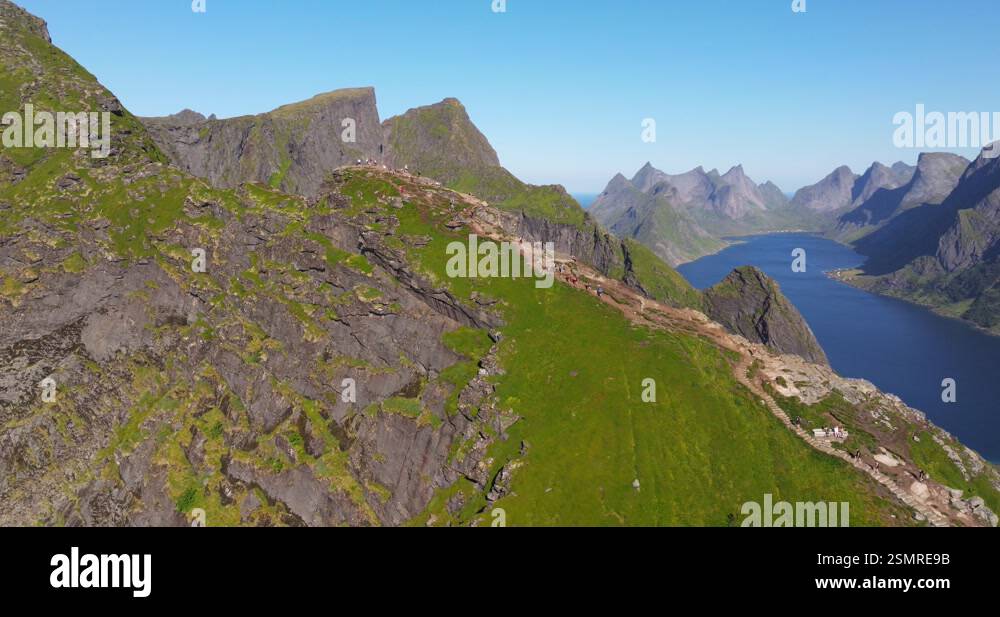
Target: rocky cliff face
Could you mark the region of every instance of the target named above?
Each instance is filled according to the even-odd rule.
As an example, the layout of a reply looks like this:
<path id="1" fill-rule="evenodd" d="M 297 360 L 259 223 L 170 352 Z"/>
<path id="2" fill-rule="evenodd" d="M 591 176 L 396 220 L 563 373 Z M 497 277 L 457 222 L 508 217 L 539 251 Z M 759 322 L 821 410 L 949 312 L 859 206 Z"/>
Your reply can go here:
<path id="1" fill-rule="evenodd" d="M 755 267 L 744 267 L 735 270 L 721 282 L 704 292 L 705 313 L 715 321 L 726 326 L 731 331 L 739 334 L 751 342 L 759 342 L 779 352 L 797 355 L 811 362 L 828 365 L 826 356 L 807 323 L 798 311 L 782 294 L 776 282 Z"/>
<path id="2" fill-rule="evenodd" d="M 981 157 L 969 165 L 961 165 L 966 160 L 952 155 L 925 155 L 911 185 L 917 197 L 903 197 L 909 204 L 924 198 L 932 201 L 908 209 L 892 218 L 881 228 L 858 241 L 859 250 L 869 257 L 862 276 L 853 278 L 852 282 L 872 290 L 916 301 L 969 320 L 983 327 L 996 330 L 1000 322 L 1000 306 L 997 301 L 1000 284 L 1000 166 L 996 159 Z"/>
<path id="3" fill-rule="evenodd" d="M 899 162 L 890 169 L 876 162 L 856 183 L 850 211 L 840 217 L 832 234 L 837 239 L 843 241 L 855 241 L 876 230 L 891 220 L 913 208 L 926 204 L 940 204 L 955 188 L 969 162 L 962 157 L 946 153 L 924 153 L 919 157 L 918 164 L 914 169 Z"/>
<path id="4" fill-rule="evenodd" d="M 495 320 L 439 292 L 430 298 L 416 275 L 405 288 L 386 276 L 371 277 L 358 251 L 362 231 L 333 214 L 310 217 L 299 236 L 279 235 L 294 219 L 270 210 L 241 218 L 204 198 L 188 212 L 216 217 L 222 225 L 210 234 L 196 225 L 181 225 L 162 236 L 162 247 L 204 246 L 213 264 L 206 275 L 186 275 L 187 257 L 175 248 L 144 262 L 111 264 L 100 261 L 101 232 L 74 247 L 55 250 L 21 232 L 0 244 L 0 262 L 7 268 L 31 255 L 39 276 L 8 306 L 0 337 L 0 368 L 8 381 L 0 407 L 5 423 L 20 425 L 0 438 L 0 493 L 14 505 L 0 517 L 5 524 L 56 523 L 94 525 L 185 524 L 186 502 L 207 504 L 211 517 L 228 517 L 228 524 L 356 525 L 399 524 L 420 513 L 436 489 L 453 483 L 462 473 L 448 461 L 450 447 L 477 431 L 464 416 L 447 417 L 446 402 L 455 388 L 438 376 L 464 359 L 441 342 L 447 333 Z M 38 404 L 38 384 L 49 376 L 60 386 L 55 406 Z M 87 265 L 82 272 L 46 271 L 74 256 Z M 357 405 L 343 400 L 343 379 L 355 379 Z M 388 249 L 370 243 L 364 250 L 375 260 Z M 415 410 L 412 417 L 394 411 L 403 399 Z M 163 434 L 179 435 L 177 442 L 160 442 Z M 486 402 L 469 387 L 469 401 Z M 255 497 L 256 486 L 272 505 Z M 118 469 L 113 475 L 99 473 L 108 466 Z"/>
<path id="5" fill-rule="evenodd" d="M 218 121 L 187 110 L 169 118 L 143 120 L 176 165 L 222 189 L 244 182 L 258 182 L 311 198 L 323 191 L 323 180 L 335 167 L 354 163 L 355 151 L 340 148 L 341 134 L 330 127 L 339 126 L 337 117 L 351 114 L 365 120 L 358 124 L 358 143 L 364 152 L 359 158 L 373 158 L 393 168 L 404 169 L 439 182 L 448 187 L 484 199 L 511 214 L 506 229 L 532 241 L 553 241 L 559 250 L 575 255 L 613 278 L 626 278 L 665 302 L 690 304 L 696 294 L 673 273 L 654 267 L 634 268 L 630 253 L 635 252 L 596 224 L 561 186 L 528 186 L 502 167 L 496 153 L 459 101 L 449 98 L 437 104 L 416 108 L 384 122 L 378 135 L 369 130 L 377 116 L 374 93 L 370 90 L 336 92 L 258 116 Z M 301 143 L 281 137 L 289 132 L 266 128 L 298 122 L 308 140 Z M 247 131 L 257 141 L 253 147 L 247 146 Z M 266 158 L 247 154 L 268 151 Z M 274 161 L 284 157 L 284 162 L 275 167 Z"/>
<path id="6" fill-rule="evenodd" d="M 244 182 L 259 182 L 288 192 L 315 197 L 328 173 L 338 167 L 354 163 L 359 159 L 383 159 L 385 143 L 378 114 L 374 90 L 369 87 L 321 94 L 307 101 L 281 107 L 269 113 L 222 120 L 207 118 L 188 110 L 165 118 L 143 118 L 144 123 L 155 141 L 177 166 L 222 188 L 233 188 Z"/>
<path id="7" fill-rule="evenodd" d="M 483 463 L 486 451 L 515 419 L 493 406 L 491 380 L 498 370 L 489 333 L 502 323 L 492 306 L 460 299 L 411 265 L 400 250 L 421 240 L 397 231 L 396 200 L 383 185 L 352 198 L 345 179 L 318 187 L 315 200 L 290 195 L 256 184 L 218 190 L 168 164 L 141 124 L 73 60 L 49 45 L 42 24 L 5 0 L 0 0 L 0 70 L 5 108 L 20 110 L 27 101 L 49 100 L 60 109 L 92 109 L 112 112 L 112 154 L 102 161 L 70 149 L 3 149 L 0 155 L 0 379 L 0 525 L 186 525 L 194 508 L 205 510 L 210 525 L 397 525 L 420 514 L 437 491 L 460 480 L 486 493 L 493 487 L 492 463 Z M 276 111 L 320 122 L 330 101 L 317 101 L 318 109 Z M 182 130 L 215 122 L 187 112 L 170 121 Z M 252 121 L 257 128 L 287 126 L 277 117 Z M 295 144 L 325 152 L 305 134 Z M 209 129 L 226 134 L 233 125 Z"/>
<path id="8" fill-rule="evenodd" d="M 19 31 L 30 34 L 47 43 L 51 44 L 51 38 L 47 27 L 47 23 L 42 19 L 29 13 L 20 7 L 11 2 L 4 2 L 0 7 L 0 18 L 3 22 L 2 28 L 9 33 L 13 31 Z"/>
<path id="9" fill-rule="evenodd" d="M 857 181 L 852 192 L 853 197 L 852 206 L 857 207 L 865 203 L 878 191 L 884 189 L 894 189 L 909 183 L 918 169 L 906 165 L 900 162 L 895 164 L 891 167 L 887 167 L 876 161 Z"/>
<path id="10" fill-rule="evenodd" d="M 850 207 L 854 199 L 854 188 L 858 178 L 848 166 L 841 166 L 816 184 L 800 189 L 792 199 L 792 204 L 798 207 L 819 212 L 839 211 Z"/>
<path id="11" fill-rule="evenodd" d="M 386 120 L 383 127 L 386 142 L 389 146 L 388 163 L 397 168 L 409 167 L 448 185 L 459 182 L 464 172 L 501 166 L 498 155 L 485 137 L 472 122 L 465 108 L 457 99 L 449 98 L 437 104 L 413 109 L 399 116 Z"/>

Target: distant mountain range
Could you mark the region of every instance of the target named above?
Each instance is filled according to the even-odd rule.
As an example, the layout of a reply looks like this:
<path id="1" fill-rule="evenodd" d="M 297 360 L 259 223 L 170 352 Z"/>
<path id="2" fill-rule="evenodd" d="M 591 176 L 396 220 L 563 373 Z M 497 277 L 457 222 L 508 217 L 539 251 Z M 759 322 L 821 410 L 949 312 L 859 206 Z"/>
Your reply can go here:
<path id="1" fill-rule="evenodd" d="M 630 180 L 618 173 L 589 210 L 597 220 L 619 235 L 633 238 L 647 245 L 663 259 L 674 266 L 722 249 L 727 243 L 721 238 L 728 236 L 794 229 L 811 229 L 820 226 L 821 217 L 810 210 L 795 207 L 778 186 L 771 182 L 757 183 L 746 175 L 742 166 L 735 166 L 723 175 L 717 170 L 706 171 L 701 167 L 676 175 L 667 174 L 648 163 Z"/>
<path id="2" fill-rule="evenodd" d="M 939 204 L 951 193 L 969 162 L 964 157 L 945 153 L 924 153 L 919 158 L 918 165 L 914 167 L 898 163 L 890 169 L 879 163 L 873 164 L 866 173 L 857 179 L 852 189 L 850 202 L 840 210 L 847 209 L 837 219 L 835 229 L 830 233 L 834 238 L 846 242 L 854 241 L 874 231 L 896 216 L 914 207 L 924 204 Z"/>
<path id="3" fill-rule="evenodd" d="M 615 234 L 641 242 L 673 266 L 718 251 L 727 244 L 723 237 L 793 229 L 809 230 L 850 245 L 869 258 L 861 272 L 844 280 L 872 290 L 925 304 L 947 314 L 963 317 L 994 331 L 1000 330 L 1000 296 L 997 233 L 997 160 L 983 157 L 970 164 L 966 158 L 950 153 L 922 153 L 915 167 L 898 161 L 890 167 L 876 161 L 861 176 L 842 165 L 815 184 L 802 188 L 790 199 L 772 182 L 756 183 L 738 165 L 724 174 L 699 168 L 674 176 L 647 164 L 630 180 L 618 173 L 591 207 L 591 214 Z"/>
<path id="4" fill-rule="evenodd" d="M 852 242 L 857 250 L 868 257 L 860 276 L 848 277 L 848 281 L 871 290 L 928 305 L 946 314 L 960 317 L 1000 334 L 1000 160 L 981 157 L 971 163 L 950 155 L 924 155 L 911 184 L 892 191 L 881 201 L 887 204 L 887 219 L 874 229 Z M 857 219 L 865 212 L 851 212 Z"/>

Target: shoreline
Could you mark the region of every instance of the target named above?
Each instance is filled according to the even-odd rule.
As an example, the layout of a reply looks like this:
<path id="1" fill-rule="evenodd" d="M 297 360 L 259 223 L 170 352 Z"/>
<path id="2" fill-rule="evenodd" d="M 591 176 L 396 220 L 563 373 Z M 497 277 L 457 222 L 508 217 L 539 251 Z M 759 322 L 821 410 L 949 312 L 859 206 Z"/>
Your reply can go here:
<path id="1" fill-rule="evenodd" d="M 857 268 L 839 268 L 823 272 L 828 278 L 876 296 L 902 301 L 910 305 L 924 309 L 933 314 L 941 317 L 959 322 L 982 334 L 1000 338 L 1000 332 L 995 332 L 960 316 L 943 312 L 940 308 L 933 305 L 919 302 L 909 298 L 873 290 L 857 282 L 857 278 L 862 275 L 845 276 L 846 273 L 856 273 L 861 271 Z"/>
<path id="2" fill-rule="evenodd" d="M 791 230 L 785 230 L 758 232 L 733 236 L 722 236 L 717 239 L 726 244 L 724 246 L 715 251 L 703 254 L 696 257 L 679 262 L 670 267 L 676 269 L 680 267 L 697 261 L 706 257 L 717 255 L 726 250 L 734 246 L 747 243 L 748 239 L 779 234 L 800 234 L 819 235 L 824 232 L 818 231 L 789 229 Z"/>

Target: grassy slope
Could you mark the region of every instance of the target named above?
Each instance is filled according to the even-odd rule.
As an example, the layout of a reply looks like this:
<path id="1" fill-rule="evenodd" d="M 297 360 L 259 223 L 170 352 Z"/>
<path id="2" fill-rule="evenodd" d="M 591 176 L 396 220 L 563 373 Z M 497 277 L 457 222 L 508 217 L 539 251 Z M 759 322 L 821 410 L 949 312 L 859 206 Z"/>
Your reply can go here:
<path id="1" fill-rule="evenodd" d="M 522 442 L 528 444 L 524 467 L 515 472 L 511 495 L 497 503 L 508 511 L 508 524 L 632 525 L 726 525 L 729 513 L 739 517 L 741 503 L 762 500 L 765 493 L 794 501 L 851 501 L 853 524 L 887 523 L 893 507 L 873 496 L 864 480 L 839 461 L 817 454 L 786 431 L 771 415 L 736 384 L 726 359 L 712 346 L 687 336 L 651 332 L 629 325 L 619 314 L 584 294 L 558 284 L 550 290 L 537 290 L 531 281 L 499 279 L 445 279 L 445 244 L 463 236 L 442 227 L 450 215 L 414 202 L 397 212 L 403 222 L 400 232 L 432 237 L 427 247 L 409 250 L 411 259 L 462 299 L 474 292 L 501 299 L 506 325 L 500 354 L 507 375 L 499 379 L 497 393 L 501 406 L 513 408 L 523 418 L 492 451 L 495 470 L 519 456 Z M 437 499 L 419 523 L 433 515 L 436 521 L 470 522 L 484 502 L 467 482 L 461 482 Z M 445 498 L 459 490 L 479 498 L 454 519 L 443 510 Z M 649 377 L 658 381 L 658 404 L 641 403 L 641 380 Z M 633 480 L 640 479 L 641 490 L 632 489 Z M 388 192 L 377 188 L 356 194 Z M 369 178 L 375 188 L 384 180 Z"/>
<path id="2" fill-rule="evenodd" d="M 647 293 L 654 299 L 674 306 L 694 308 L 702 308 L 702 295 L 681 275 L 675 270 L 667 265 L 646 246 L 634 240 L 626 239 L 625 243 L 630 253 L 632 260 L 632 268 Z"/>

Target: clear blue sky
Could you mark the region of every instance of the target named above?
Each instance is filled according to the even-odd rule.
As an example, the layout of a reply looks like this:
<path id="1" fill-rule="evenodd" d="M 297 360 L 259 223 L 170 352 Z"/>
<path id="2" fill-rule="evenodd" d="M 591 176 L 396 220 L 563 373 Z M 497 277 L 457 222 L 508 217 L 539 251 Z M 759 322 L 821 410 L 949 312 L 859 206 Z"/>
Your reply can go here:
<path id="1" fill-rule="evenodd" d="M 451 96 L 461 99 L 512 172 L 533 183 L 562 183 L 575 192 L 598 192 L 618 170 L 630 175 L 647 160 L 666 171 L 679 172 L 701 165 L 726 169 L 740 162 L 755 180 L 773 179 L 788 192 L 815 181 L 842 163 L 860 172 L 874 160 L 914 162 L 917 153 L 892 147 L 892 116 L 922 103 L 942 111 L 1000 111 L 1000 54 L 996 48 L 1000 11 L 996 0 L 807 0 L 807 13 L 793 14 L 790 0 L 508 0 L 506 14 L 493 13 L 490 0 L 207 0 L 207 13 L 193 14 L 190 0 L 15 0 L 49 22 L 54 42 L 80 61 L 139 115 L 164 115 L 187 107 L 222 117 L 256 113 L 342 87 L 375 86 L 383 118 Z M 643 143 L 640 137 L 643 118 L 657 119 L 657 143 Z"/>

